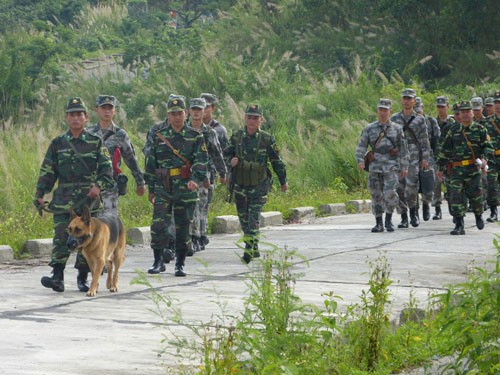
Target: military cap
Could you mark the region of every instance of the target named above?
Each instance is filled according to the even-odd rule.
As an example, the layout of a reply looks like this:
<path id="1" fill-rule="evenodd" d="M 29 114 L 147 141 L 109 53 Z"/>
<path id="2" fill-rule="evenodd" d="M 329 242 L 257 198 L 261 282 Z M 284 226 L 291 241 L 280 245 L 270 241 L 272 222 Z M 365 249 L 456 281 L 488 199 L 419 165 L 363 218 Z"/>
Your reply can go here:
<path id="1" fill-rule="evenodd" d="M 493 98 L 494 102 L 499 101 L 500 101 L 500 91 L 496 91 L 494 95 L 493 94 Z"/>
<path id="2" fill-rule="evenodd" d="M 186 100 L 185 96 L 181 95 L 174 94 L 170 94 L 168 98 L 168 100 L 177 98 L 178 100 L 179 98 L 185 101 Z"/>
<path id="3" fill-rule="evenodd" d="M 494 104 L 494 98 L 492 97 L 487 97 L 484 102 L 485 106 L 493 106 Z"/>
<path id="4" fill-rule="evenodd" d="M 415 101 L 414 110 L 418 112 L 423 110 L 423 103 L 422 98 L 417 96 L 415 99 Z"/>
<path id="5" fill-rule="evenodd" d="M 207 105 L 215 105 L 218 101 L 216 95 L 209 93 L 201 93 L 200 96 L 201 98 L 205 99 Z"/>
<path id="6" fill-rule="evenodd" d="M 192 98 L 190 101 L 190 108 L 194 108 L 205 109 L 206 105 L 206 102 L 204 98 Z"/>
<path id="7" fill-rule="evenodd" d="M 461 103 L 457 102 L 455 103 L 454 103 L 452 108 L 455 113 L 460 112 L 460 104 Z"/>
<path id="8" fill-rule="evenodd" d="M 66 113 L 77 112 L 87 112 L 87 108 L 85 104 L 81 98 L 79 97 L 73 97 L 75 98 L 70 98 L 66 107 Z"/>
<path id="9" fill-rule="evenodd" d="M 416 96 L 416 91 L 410 88 L 406 88 L 402 90 L 402 97 L 408 97 L 415 98 Z"/>
<path id="10" fill-rule="evenodd" d="M 471 110 L 472 108 L 472 106 L 471 101 L 467 100 L 463 101 L 462 100 L 459 104 L 459 109 L 462 110 Z"/>
<path id="11" fill-rule="evenodd" d="M 250 104 L 246 109 L 245 113 L 246 115 L 257 116 L 263 116 L 263 114 L 261 106 L 258 104 Z"/>
<path id="12" fill-rule="evenodd" d="M 448 103 L 448 98 L 445 96 L 438 96 L 436 99 L 436 106 L 439 107 L 443 107 L 448 106 L 449 102 Z"/>
<path id="13" fill-rule="evenodd" d="M 114 108 L 116 105 L 116 99 L 114 96 L 108 95 L 99 95 L 96 100 L 96 106 L 99 107 L 106 105 L 112 105 Z"/>
<path id="14" fill-rule="evenodd" d="M 481 109 L 483 105 L 483 99 L 480 97 L 473 97 L 471 100 L 472 109 Z"/>
<path id="15" fill-rule="evenodd" d="M 185 100 L 183 97 L 179 96 L 175 97 L 169 97 L 169 99 L 167 103 L 167 111 L 168 113 L 173 112 L 177 112 L 184 111 L 186 107 Z"/>
<path id="16" fill-rule="evenodd" d="M 391 109 L 392 107 L 392 101 L 389 99 L 380 98 L 378 103 L 377 108 Z"/>

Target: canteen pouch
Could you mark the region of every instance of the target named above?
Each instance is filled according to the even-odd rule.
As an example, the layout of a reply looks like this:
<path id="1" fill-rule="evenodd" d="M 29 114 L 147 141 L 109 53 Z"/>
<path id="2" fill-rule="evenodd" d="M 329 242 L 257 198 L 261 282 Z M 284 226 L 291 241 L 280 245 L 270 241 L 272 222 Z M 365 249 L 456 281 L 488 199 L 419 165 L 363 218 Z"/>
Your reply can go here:
<path id="1" fill-rule="evenodd" d="M 119 196 L 121 196 L 126 195 L 127 191 L 127 186 L 128 178 L 127 176 L 123 174 L 120 174 L 116 176 L 115 180 L 117 184 L 118 192 Z"/>
<path id="2" fill-rule="evenodd" d="M 157 178 L 162 184 L 164 188 L 167 192 L 170 192 L 171 190 L 170 172 L 169 169 L 163 168 L 159 168 L 155 170 L 155 174 Z"/>
<path id="3" fill-rule="evenodd" d="M 180 169 L 180 175 L 181 179 L 189 179 L 191 176 L 192 175 L 191 164 L 184 164 Z"/>
<path id="4" fill-rule="evenodd" d="M 369 171 L 369 164 L 375 160 L 374 152 L 372 151 L 367 151 L 363 157 L 365 166 L 364 165 L 364 169 L 365 171 Z"/>
<path id="5" fill-rule="evenodd" d="M 267 170 L 266 166 L 262 166 L 260 163 L 251 161 L 240 160 L 239 164 L 235 167 L 235 180 L 236 184 L 241 186 L 248 187 L 259 185 L 267 176 Z"/>

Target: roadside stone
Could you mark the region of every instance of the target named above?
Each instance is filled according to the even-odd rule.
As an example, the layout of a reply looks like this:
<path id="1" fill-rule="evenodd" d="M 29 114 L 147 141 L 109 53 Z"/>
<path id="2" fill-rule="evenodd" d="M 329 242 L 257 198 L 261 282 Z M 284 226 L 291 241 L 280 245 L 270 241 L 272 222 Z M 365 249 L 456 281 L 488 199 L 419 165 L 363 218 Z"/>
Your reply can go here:
<path id="1" fill-rule="evenodd" d="M 238 217 L 234 215 L 224 215 L 215 217 L 213 228 L 213 233 L 226 233 L 228 234 L 233 233 L 237 233 L 241 231 L 241 228 Z"/>
<path id="2" fill-rule="evenodd" d="M 268 212 L 261 212 L 260 217 L 260 225 L 261 227 L 272 226 L 278 226 L 283 224 L 283 221 L 281 212 L 277 211 L 270 211 Z"/>
<path id="3" fill-rule="evenodd" d="M 335 216 L 339 215 L 343 215 L 347 214 L 346 205 L 343 203 L 337 203 L 335 204 L 326 204 L 320 205 L 319 210 L 319 212 L 323 215 L 331 215 Z"/>
<path id="4" fill-rule="evenodd" d="M 10 246 L 4 245 L 0 245 L 0 262 L 12 261 L 14 259 L 14 255 L 13 250 Z"/>
<path id="5" fill-rule="evenodd" d="M 35 239 L 33 240 L 29 240 L 25 242 L 24 248 L 34 257 L 39 257 L 50 256 L 52 251 L 53 244 L 52 243 L 52 239 Z"/>
<path id="6" fill-rule="evenodd" d="M 151 241 L 150 227 L 138 227 L 134 228 L 130 228 L 127 232 L 128 241 L 130 244 L 137 245 L 142 245 L 149 246 Z"/>
<path id="7" fill-rule="evenodd" d="M 290 218 L 292 222 L 296 223 L 315 218 L 315 211 L 314 207 L 306 206 L 306 207 L 291 208 L 291 216 Z"/>
<path id="8" fill-rule="evenodd" d="M 346 203 L 346 208 L 348 212 L 359 213 L 367 213 L 371 212 L 371 207 L 372 203 L 371 200 L 351 200 Z"/>

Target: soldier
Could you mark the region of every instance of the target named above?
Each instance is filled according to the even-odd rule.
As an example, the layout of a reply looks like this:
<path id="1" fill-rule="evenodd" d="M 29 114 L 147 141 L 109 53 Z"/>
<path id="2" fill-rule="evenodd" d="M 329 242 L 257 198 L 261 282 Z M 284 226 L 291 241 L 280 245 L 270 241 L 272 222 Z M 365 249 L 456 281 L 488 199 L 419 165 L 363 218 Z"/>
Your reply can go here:
<path id="1" fill-rule="evenodd" d="M 267 200 L 267 196 L 271 186 L 271 173 L 268 168 L 269 161 L 274 171 L 277 175 L 281 186 L 281 191 L 285 193 L 288 188 L 285 165 L 281 159 L 274 137 L 264 131 L 260 130 L 263 120 L 263 113 L 259 104 L 252 104 L 247 107 L 245 114 L 245 128 L 237 130 L 231 137 L 224 154 L 232 170 L 231 177 L 234 184 L 234 197 L 240 223 L 244 233 L 245 250 L 242 259 L 247 264 L 254 258 L 261 256 L 258 250 L 260 215 L 263 207 Z"/>
<path id="2" fill-rule="evenodd" d="M 153 220 L 151 227 L 151 245 L 154 255 L 154 264 L 148 272 L 153 274 L 161 272 L 165 269 L 163 255 L 169 239 L 168 232 L 168 227 L 172 220 L 175 224 L 175 243 L 176 259 L 174 275 L 180 277 L 187 275 L 184 269 L 186 256 L 190 245 L 190 239 L 189 230 L 197 200 L 197 189 L 207 178 L 207 150 L 201 134 L 185 125 L 186 116 L 185 111 L 186 107 L 184 99 L 175 97 L 168 100 L 167 107 L 167 124 L 153 134 L 152 145 L 146 160 L 145 180 L 149 191 L 148 199 L 154 205 Z"/>
<path id="3" fill-rule="evenodd" d="M 143 174 L 138 164 L 134 148 L 126 131 L 115 124 L 113 118 L 116 112 L 116 97 L 109 95 L 99 95 L 96 100 L 96 104 L 95 111 L 99 118 L 98 122 L 93 126 L 87 129 L 89 133 L 102 138 L 111 156 L 115 184 L 113 189 L 100 191 L 104 206 L 104 213 L 108 212 L 113 214 L 118 215 L 118 199 L 119 195 L 125 195 L 126 191 L 127 177 L 122 172 L 120 168 L 122 158 L 131 171 L 136 183 L 136 195 L 141 196 L 145 193 Z"/>
<path id="4" fill-rule="evenodd" d="M 434 199 L 433 194 L 435 185 L 435 169 L 434 171 L 435 158 L 437 151 L 438 142 L 441 134 L 440 128 L 436 120 L 432 117 L 424 114 L 424 103 L 420 97 L 416 97 L 416 102 L 414 108 L 416 113 L 424 117 L 430 144 L 430 159 L 429 157 L 430 166 L 424 175 L 420 172 L 420 186 L 423 200 L 422 211 L 424 221 L 428 221 L 430 218 L 430 205 Z"/>
<path id="5" fill-rule="evenodd" d="M 486 165 L 486 159 L 492 156 L 493 150 L 489 141 L 489 135 L 484 127 L 473 121 L 472 106 L 470 101 L 461 101 L 460 106 L 460 123 L 453 124 L 446 135 L 438 157 L 439 172 L 438 176 L 440 180 L 445 169 L 450 168 L 449 197 L 451 213 L 455 221 L 455 227 L 449 234 L 456 235 L 465 235 L 464 224 L 464 218 L 466 210 L 466 198 L 472 207 L 475 215 L 476 225 L 479 230 L 484 229 L 484 222 L 482 218 L 483 206 L 483 197 L 481 191 L 481 171 Z"/>
<path id="6" fill-rule="evenodd" d="M 489 160 L 487 174 L 488 185 L 487 192 L 488 190 L 487 198 L 490 209 L 490 215 L 487 219 L 488 222 L 494 222 L 498 221 L 498 207 L 500 204 L 500 188 L 499 184 L 500 166 L 500 91 L 497 91 L 494 95 L 494 107 L 495 113 L 491 116 L 487 118 L 486 128 L 491 139 L 491 143 L 494 150 L 494 157 Z"/>
<path id="7" fill-rule="evenodd" d="M 228 144 L 228 140 L 227 131 L 225 127 L 213 118 L 213 113 L 216 109 L 216 105 L 218 102 L 216 95 L 209 93 L 203 93 L 199 96 L 206 100 L 206 107 L 203 113 L 203 122 L 216 131 L 222 151 L 223 149 L 224 151 Z"/>
<path id="8" fill-rule="evenodd" d="M 213 192 L 212 174 L 218 173 L 220 177 L 220 182 L 225 184 L 226 168 L 222 150 L 220 146 L 217 134 L 215 130 L 203 123 L 203 115 L 206 105 L 205 99 L 201 98 L 194 98 L 190 100 L 190 119 L 187 126 L 189 126 L 202 134 L 208 151 L 208 179 L 204 185 L 198 188 L 199 201 L 198 201 L 195 209 L 193 223 L 191 228 L 192 240 L 192 251 L 204 250 L 209 241 L 207 236 L 208 206 L 209 208 L 208 195 L 211 188 Z"/>
<path id="9" fill-rule="evenodd" d="M 485 126 L 487 122 L 487 118 L 484 116 L 483 112 L 484 108 L 483 103 L 483 99 L 480 97 L 473 97 L 471 100 L 472 109 L 474 118 L 473 120 L 481 125 Z M 483 168 L 481 178 L 481 182 L 483 197 L 483 201 L 485 206 L 484 210 L 488 209 L 487 204 L 488 192 L 487 188 L 488 184 L 487 175 L 487 171 Z M 469 210 L 472 210 L 472 207 L 470 205 Z"/>
<path id="10" fill-rule="evenodd" d="M 489 97 L 485 99 L 484 103 L 485 105 L 484 110 L 484 114 L 486 117 L 490 117 L 491 116 L 495 113 L 494 104 L 494 99 L 493 97 Z"/>
<path id="11" fill-rule="evenodd" d="M 364 128 L 356 150 L 356 158 L 359 169 L 364 170 L 365 166 L 364 157 L 370 145 L 374 157 L 373 161 L 369 164 L 368 187 L 372 197 L 372 209 L 376 219 L 376 224 L 371 231 L 375 233 L 384 232 L 384 227 L 389 232 L 393 232 L 392 213 L 399 203 L 399 197 L 397 193 L 399 178 L 404 178 L 407 173 L 409 160 L 409 156 L 403 130 L 399 125 L 390 121 L 392 102 L 388 99 L 380 99 L 377 108 L 378 121 L 373 122 Z M 382 216 L 385 211 L 385 223 L 382 222 Z"/>
<path id="12" fill-rule="evenodd" d="M 410 158 L 407 177 L 401 177 L 399 182 L 398 193 L 400 200 L 399 209 L 402 220 L 397 228 L 408 228 L 408 207 L 410 211 L 410 222 L 413 227 L 419 227 L 418 207 L 417 202 L 419 186 L 419 172 L 422 168 L 425 172 L 429 167 L 430 147 L 428 135 L 424 117 L 416 113 L 413 109 L 415 102 L 416 93 L 413 89 L 407 88 L 402 91 L 402 111 L 393 115 L 390 120 L 401 125 L 405 133 L 405 138 L 407 142 Z"/>
<path id="13" fill-rule="evenodd" d="M 454 122 L 454 118 L 448 115 L 449 104 L 447 96 L 438 96 L 436 99 L 436 107 L 438 115 L 436 118 L 437 123 L 440 128 L 440 135 L 436 149 L 433 156 L 437 157 L 439 150 L 450 127 Z M 436 178 L 434 191 L 433 196 L 433 203 L 432 203 L 435 208 L 435 213 L 432 220 L 438 220 L 442 219 L 442 212 L 441 208 L 442 200 L 442 189 L 441 187 L 444 182 L 446 185 L 447 177 L 443 177 L 444 181 L 439 180 L 441 179 Z M 437 175 L 437 168 L 435 171 Z"/>
<path id="14" fill-rule="evenodd" d="M 43 199 L 44 195 L 50 193 L 57 180 L 58 184 L 48 208 L 53 214 L 54 232 L 52 253 L 49 264 L 53 269 L 53 277 L 42 277 L 41 282 L 44 287 L 50 288 L 57 292 L 64 292 L 64 270 L 70 254 L 67 244 L 68 237 L 67 228 L 71 218 L 70 208 L 80 215 L 85 204 L 95 209 L 100 205 L 99 197 L 101 190 L 108 190 L 113 188 L 112 168 L 108 150 L 104 145 L 102 139 L 87 132 L 84 127 L 88 119 L 87 109 L 81 98 L 77 97 L 70 99 L 66 107 L 66 120 L 69 130 L 51 141 L 42 163 L 36 188 L 35 203 L 39 208 L 45 208 Z M 86 281 L 89 270 L 88 266 L 82 254 L 78 253 L 75 266 L 78 270 L 77 283 L 79 290 L 86 292 L 88 288 Z"/>

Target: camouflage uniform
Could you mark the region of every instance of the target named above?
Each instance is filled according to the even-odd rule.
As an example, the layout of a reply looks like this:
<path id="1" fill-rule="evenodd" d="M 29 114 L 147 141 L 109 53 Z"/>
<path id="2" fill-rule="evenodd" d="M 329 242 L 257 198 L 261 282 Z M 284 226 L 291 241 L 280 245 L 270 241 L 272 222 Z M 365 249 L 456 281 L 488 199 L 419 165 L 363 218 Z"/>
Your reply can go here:
<path id="1" fill-rule="evenodd" d="M 399 197 L 397 193 L 400 171 L 408 169 L 409 156 L 406 142 L 402 128 L 397 124 L 390 121 L 386 124 L 375 121 L 364 128 L 357 146 L 355 156 L 358 163 L 362 163 L 365 154 L 369 147 L 373 150 L 375 159 L 370 163 L 367 185 L 372 197 L 372 211 L 377 220 L 381 225 L 381 218 L 384 212 L 386 213 L 386 227 L 388 231 L 392 231 L 392 223 L 389 224 L 392 213 L 399 203 Z M 379 108 L 385 108 L 390 109 L 390 101 L 386 99 L 381 99 L 379 103 Z M 397 150 L 397 154 L 391 153 L 391 150 Z M 383 131 L 384 135 L 379 139 Z"/>
<path id="2" fill-rule="evenodd" d="M 36 198 L 42 198 L 46 194 L 50 193 L 57 180 L 58 186 L 54 192 L 52 200 L 49 205 L 49 209 L 53 210 L 54 236 L 50 267 L 59 264 L 65 265 L 69 257 L 70 253 L 66 244 L 68 237 L 66 230 L 70 220 L 69 209 L 73 208 L 77 214 L 81 214 L 84 205 L 92 206 L 86 194 L 94 183 L 102 190 L 113 188 L 112 168 L 108 150 L 104 147 L 102 140 L 84 130 L 78 138 L 73 138 L 72 134 L 68 131 L 52 140 L 50 144 L 42 164 L 36 188 Z M 89 269 L 83 256 L 79 252 L 75 268 L 83 270 Z"/>
<path id="3" fill-rule="evenodd" d="M 491 216 L 486 220 L 493 222 L 498 220 L 498 215 L 497 208 L 500 204 L 500 186 L 499 182 L 500 170 L 500 118 L 495 114 L 489 117 L 488 117 L 485 126 L 491 139 L 491 143 L 494 150 L 494 157 L 490 159 L 488 163 L 487 180 L 487 201 L 491 211 Z M 500 102 L 500 91 L 497 99 L 495 100 Z"/>
<path id="4" fill-rule="evenodd" d="M 464 234 L 463 227 L 463 218 L 466 212 L 466 199 L 468 198 L 470 204 L 476 216 L 476 222 L 479 229 L 482 229 L 479 224 L 482 220 L 481 215 L 483 211 L 483 197 L 481 191 L 481 171 L 476 164 L 476 158 L 490 158 L 493 152 L 487 131 L 483 126 L 473 121 L 468 127 L 458 123 L 453 124 L 445 136 L 438 158 L 438 164 L 441 171 L 451 168 L 449 186 L 449 199 L 451 214 L 454 216 L 457 226 L 461 225 L 460 229 L 462 233 L 451 233 L 454 234 Z M 469 101 L 465 101 L 460 104 L 461 111 L 471 109 L 471 105 Z"/>
<path id="5" fill-rule="evenodd" d="M 278 148 L 275 139 L 268 133 L 259 129 L 254 135 L 249 135 L 246 128 L 237 130 L 230 138 L 228 147 L 224 151 L 228 166 L 232 157 L 238 157 L 239 163 L 231 172 L 234 183 L 234 197 L 238 215 L 247 249 L 257 249 L 259 237 L 260 214 L 264 205 L 267 201 L 267 196 L 271 186 L 271 173 L 268 167 L 269 161 L 282 186 L 286 184 L 286 167 L 280 157 Z M 250 176 L 243 164 L 252 163 L 260 171 L 256 179 L 261 178 L 260 182 L 250 181 Z M 261 115 L 260 109 L 256 104 L 247 108 L 247 115 L 255 113 Z"/>
<path id="6" fill-rule="evenodd" d="M 437 158 L 443 142 L 448 131 L 452 124 L 455 123 L 453 117 L 447 116 L 446 120 L 442 120 L 437 116 L 435 120 L 440 128 L 440 136 L 437 143 L 436 148 L 434 151 L 434 157 Z M 446 182 L 448 178 L 445 176 L 444 182 L 440 181 L 436 178 L 432 204 L 435 207 L 440 207 L 442 203 L 442 188 L 443 182 L 447 186 Z M 439 216 L 437 213 L 433 219 L 441 219 L 440 208 L 439 209 Z"/>
<path id="7" fill-rule="evenodd" d="M 418 207 L 417 202 L 419 187 L 419 174 L 422 160 L 429 161 L 430 155 L 430 146 L 426 123 L 424 117 L 413 111 L 408 117 L 404 117 L 403 112 L 396 113 L 391 117 L 391 121 L 400 124 L 403 128 L 408 146 L 409 154 L 409 163 L 408 174 L 405 178 L 401 178 L 399 182 L 398 193 L 400 200 L 398 211 L 403 217 L 407 216 L 408 207 L 410 210 L 410 215 L 418 218 Z M 418 223 L 414 225 L 412 217 L 412 225 L 417 227 Z"/>
<path id="8" fill-rule="evenodd" d="M 106 129 L 102 129 L 98 123 L 88 129 L 88 133 L 102 138 L 111 156 L 115 181 L 113 189 L 102 191 L 101 194 L 104 206 L 104 213 L 109 212 L 118 215 L 118 203 L 119 191 L 117 181 L 118 176 L 122 174 L 120 168 L 122 158 L 125 163 L 131 171 L 137 186 L 144 186 L 143 174 L 138 164 L 134 148 L 126 131 L 120 128 L 113 123 Z"/>
<path id="9" fill-rule="evenodd" d="M 186 179 L 182 178 L 179 172 L 184 163 L 159 137 L 157 132 L 153 134 L 151 149 L 147 156 L 146 162 L 145 179 L 150 193 L 154 194 L 154 206 L 153 219 L 151 227 L 151 246 L 156 253 L 165 250 L 169 241 L 168 228 L 171 222 L 175 222 L 176 274 L 179 267 L 183 268 L 186 255 L 190 246 L 189 228 L 193 219 L 193 213 L 198 199 L 197 191 L 192 191 L 187 188 L 188 181 L 192 180 L 199 185 L 207 179 L 207 151 L 201 134 L 192 129 L 185 126 L 177 134 L 169 123 L 159 131 L 183 157 L 190 161 L 192 168 L 192 176 Z M 159 169 L 165 169 L 170 177 L 170 186 L 166 188 L 157 174 Z M 182 100 L 174 100 L 175 105 Z"/>

